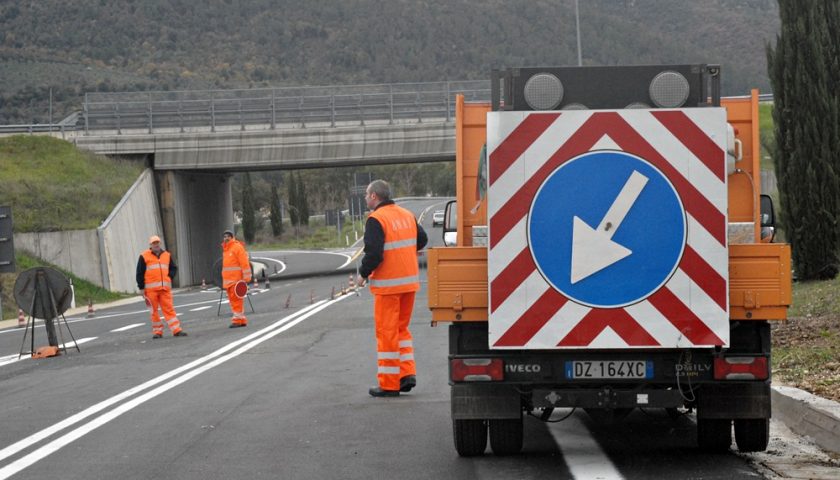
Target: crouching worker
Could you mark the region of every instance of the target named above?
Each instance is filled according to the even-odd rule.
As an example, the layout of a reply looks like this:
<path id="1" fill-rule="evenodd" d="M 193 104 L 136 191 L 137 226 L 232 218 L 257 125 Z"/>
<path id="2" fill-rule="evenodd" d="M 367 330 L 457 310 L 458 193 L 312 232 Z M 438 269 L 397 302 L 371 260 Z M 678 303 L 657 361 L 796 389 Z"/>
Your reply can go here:
<path id="1" fill-rule="evenodd" d="M 158 312 L 159 307 L 162 312 L 168 327 L 174 336 L 179 337 L 187 336 L 187 333 L 182 330 L 174 308 L 171 290 L 172 286 L 172 280 L 177 272 L 177 267 L 170 253 L 162 248 L 160 238 L 155 235 L 149 238 L 150 248 L 142 253 L 139 258 L 136 271 L 137 288 L 144 292 L 144 296 L 151 312 L 150 316 L 152 325 L 153 339 L 157 339 L 163 337 L 163 323 L 160 319 Z"/>

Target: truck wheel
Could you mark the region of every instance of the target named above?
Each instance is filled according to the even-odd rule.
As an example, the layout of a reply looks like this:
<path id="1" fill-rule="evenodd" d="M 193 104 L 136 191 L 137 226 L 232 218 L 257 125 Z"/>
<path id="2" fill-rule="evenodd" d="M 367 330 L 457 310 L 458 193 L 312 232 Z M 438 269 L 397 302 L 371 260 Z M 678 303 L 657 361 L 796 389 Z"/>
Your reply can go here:
<path id="1" fill-rule="evenodd" d="M 758 419 L 738 419 L 734 420 L 734 427 L 736 443 L 740 452 L 750 452 L 765 451 L 768 445 L 769 439 L 769 418 L 760 418 Z"/>
<path id="2" fill-rule="evenodd" d="M 453 420 L 453 428 L 455 447 L 459 455 L 464 457 L 481 455 L 485 452 L 487 441 L 487 426 L 484 420 Z"/>
<path id="3" fill-rule="evenodd" d="M 731 444 L 731 432 L 732 428 L 731 421 L 727 419 L 697 419 L 697 438 L 699 449 L 710 452 L 724 452 L 728 450 Z"/>
<path id="4" fill-rule="evenodd" d="M 517 419 L 493 419 L 489 420 L 489 427 L 490 445 L 494 454 L 498 456 L 512 455 L 517 454 L 521 451 L 523 443 L 523 421 L 521 416 Z"/>

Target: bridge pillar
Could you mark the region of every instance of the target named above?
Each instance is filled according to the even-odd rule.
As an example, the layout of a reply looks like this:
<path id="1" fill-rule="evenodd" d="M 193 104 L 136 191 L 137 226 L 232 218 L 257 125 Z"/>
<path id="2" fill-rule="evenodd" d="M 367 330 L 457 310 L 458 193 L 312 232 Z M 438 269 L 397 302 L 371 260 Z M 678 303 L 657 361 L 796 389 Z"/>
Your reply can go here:
<path id="1" fill-rule="evenodd" d="M 221 237 L 224 230 L 233 226 L 233 209 L 230 179 L 231 173 L 210 173 L 167 170 L 156 172 L 162 221 L 167 247 L 176 259 L 179 269 L 175 283 L 179 286 L 199 285 L 203 279 L 213 279 L 212 266 L 221 255 Z"/>

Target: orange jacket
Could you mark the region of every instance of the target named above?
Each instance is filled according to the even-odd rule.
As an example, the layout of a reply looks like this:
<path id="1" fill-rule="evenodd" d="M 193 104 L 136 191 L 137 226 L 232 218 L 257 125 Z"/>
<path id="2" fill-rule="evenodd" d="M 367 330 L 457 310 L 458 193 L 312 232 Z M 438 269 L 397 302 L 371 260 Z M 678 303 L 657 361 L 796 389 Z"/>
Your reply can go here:
<path id="1" fill-rule="evenodd" d="M 169 251 L 163 251 L 159 257 L 154 254 L 151 250 L 147 250 L 142 253 L 142 257 L 145 262 L 144 287 L 145 290 L 167 290 L 172 288 L 172 282 L 169 273 L 170 259 L 171 257 Z"/>
<path id="2" fill-rule="evenodd" d="M 251 282 L 252 273 L 249 260 L 248 255 L 243 244 L 235 239 L 222 244 L 223 254 L 222 271 L 223 287 L 227 288 L 240 280 L 247 282 Z"/>
<path id="3" fill-rule="evenodd" d="M 376 209 L 369 215 L 382 225 L 385 238 L 382 261 L 368 277 L 372 294 L 396 294 L 410 292 L 415 292 L 419 290 L 419 272 L 417 260 L 417 239 L 418 233 L 416 220 L 411 212 L 394 204 L 389 204 Z"/>

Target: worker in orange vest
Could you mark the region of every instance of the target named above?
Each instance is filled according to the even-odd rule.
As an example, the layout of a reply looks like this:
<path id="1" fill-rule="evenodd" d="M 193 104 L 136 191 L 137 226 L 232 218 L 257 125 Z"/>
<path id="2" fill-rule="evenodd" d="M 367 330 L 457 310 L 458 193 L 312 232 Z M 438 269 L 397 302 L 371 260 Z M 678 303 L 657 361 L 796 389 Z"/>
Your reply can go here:
<path id="1" fill-rule="evenodd" d="M 244 313 L 244 300 L 236 295 L 234 288 L 238 281 L 243 280 L 246 284 L 251 282 L 252 274 L 248 255 L 243 244 L 235 239 L 233 230 L 226 230 L 223 235 L 223 242 L 222 246 L 223 252 L 222 273 L 223 287 L 227 293 L 232 312 L 232 322 L 228 328 L 247 327 L 247 319 Z"/>
<path id="2" fill-rule="evenodd" d="M 416 293 L 419 289 L 419 271 L 416 252 L 426 246 L 428 237 L 411 212 L 395 204 L 391 197 L 390 185 L 382 180 L 374 180 L 367 188 L 365 197 L 368 208 L 373 210 L 365 224 L 364 243 L 364 256 L 355 282 L 362 287 L 368 280 L 374 299 L 374 312 L 378 365 L 378 386 L 369 388 L 369 394 L 375 397 L 392 397 L 409 391 L 416 386 L 416 371 L 414 357 L 413 339 L 408 327 L 410 322 Z"/>
<path id="3" fill-rule="evenodd" d="M 172 279 L 177 275 L 177 267 L 170 253 L 162 248 L 160 236 L 154 235 L 149 238 L 150 248 L 141 253 L 138 261 L 136 271 L 136 280 L 138 289 L 143 291 L 148 305 L 151 311 L 151 320 L 154 340 L 163 337 L 163 324 L 158 313 L 158 308 L 162 311 L 165 321 L 173 335 L 177 337 L 183 337 L 188 335 L 182 330 L 173 305 L 172 290 Z"/>

